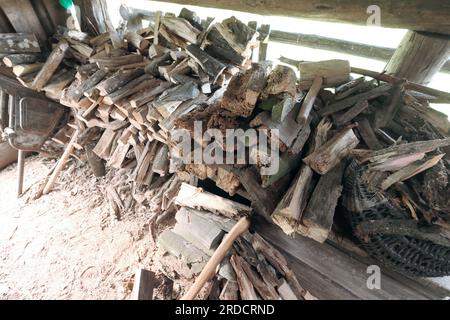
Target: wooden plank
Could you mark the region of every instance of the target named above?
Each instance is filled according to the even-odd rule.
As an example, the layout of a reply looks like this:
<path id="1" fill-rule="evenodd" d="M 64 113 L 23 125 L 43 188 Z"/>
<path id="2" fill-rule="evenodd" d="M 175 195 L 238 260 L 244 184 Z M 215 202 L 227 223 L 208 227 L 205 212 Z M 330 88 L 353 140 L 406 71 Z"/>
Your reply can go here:
<path id="1" fill-rule="evenodd" d="M 43 44 L 47 39 L 47 34 L 37 16 L 30 1 L 28 0 L 2 0 L 0 5 L 8 19 L 14 28 L 16 32 L 30 33 L 34 33 L 39 40 Z"/>
<path id="2" fill-rule="evenodd" d="M 250 2 L 243 2 L 239 0 L 198 0 L 195 5 L 214 8 L 248 12 L 263 15 L 269 16 L 273 15 L 312 19 L 316 20 L 366 25 L 370 15 L 367 12 L 368 7 L 374 4 L 373 1 L 367 0 L 356 1 L 348 0 L 331 0 L 324 3 L 320 0 L 307 1 L 305 0 L 289 0 L 281 2 L 274 0 L 268 0 L 260 2 L 248 1 Z M 381 9 L 381 23 L 383 27 L 398 28 L 427 31 L 446 34 L 450 34 L 450 10 L 444 10 L 442 1 L 436 0 L 410 0 L 407 4 L 401 1 L 379 0 L 376 4 Z M 182 4 L 186 5 L 193 4 L 188 0 L 166 0 L 165 2 Z M 420 7 L 420 12 L 416 9 Z"/>
<path id="3" fill-rule="evenodd" d="M 351 257 L 342 251 L 326 243 L 322 244 L 318 243 L 313 240 L 300 236 L 293 238 L 286 235 L 279 228 L 264 221 L 260 218 L 254 220 L 253 225 L 254 229 L 267 240 L 284 252 L 286 252 L 313 269 L 318 273 L 318 277 L 325 277 L 332 280 L 336 285 L 343 288 L 359 299 L 416 299 L 420 300 L 429 299 L 441 299 L 449 295 L 449 291 L 437 290 L 401 275 L 390 272 L 381 266 L 382 287 L 378 290 L 371 290 L 367 288 L 367 280 L 370 274 L 367 273 L 367 268 L 371 263 L 363 262 Z M 317 293 L 319 299 L 322 297 Z"/>

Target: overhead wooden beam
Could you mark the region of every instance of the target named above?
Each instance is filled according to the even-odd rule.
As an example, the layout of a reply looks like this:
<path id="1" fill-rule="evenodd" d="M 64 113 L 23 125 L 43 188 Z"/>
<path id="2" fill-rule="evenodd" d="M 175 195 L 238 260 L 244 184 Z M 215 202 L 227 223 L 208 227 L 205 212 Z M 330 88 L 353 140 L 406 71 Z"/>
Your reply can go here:
<path id="1" fill-rule="evenodd" d="M 273 0 L 250 0 L 246 1 L 236 0 L 197 0 L 194 5 L 199 6 L 241 11 L 264 15 L 286 16 L 311 19 L 334 22 L 339 22 L 366 25 L 368 19 L 370 15 L 367 11 L 368 7 L 374 4 L 372 0 L 363 0 L 359 1 L 347 0 L 330 0 L 326 1 L 320 0 L 287 0 L 283 1 Z M 379 0 L 374 3 L 380 7 L 381 19 L 381 26 L 386 27 L 407 29 L 440 33 L 445 34 L 450 34 L 450 4 L 448 1 L 432 0 L 419 0 L 401 1 Z M 166 0 L 165 2 L 187 5 L 193 5 L 192 1 L 186 0 Z"/>
<path id="2" fill-rule="evenodd" d="M 276 30 L 271 30 L 269 37 L 269 41 L 274 42 L 299 46 L 316 49 L 325 50 L 347 54 L 388 62 L 393 55 L 396 49 L 384 47 L 368 45 L 366 44 L 339 39 L 320 36 L 312 34 L 305 34 L 288 32 Z M 446 60 L 440 71 L 450 73 L 450 60 Z"/>
<path id="3" fill-rule="evenodd" d="M 448 59 L 450 52 L 450 37 L 427 33 L 412 31 L 408 31 L 402 40 L 399 46 L 385 68 L 386 73 L 394 75 L 400 78 L 405 78 L 410 81 L 422 84 L 428 84 L 432 78 L 441 68 Z"/>

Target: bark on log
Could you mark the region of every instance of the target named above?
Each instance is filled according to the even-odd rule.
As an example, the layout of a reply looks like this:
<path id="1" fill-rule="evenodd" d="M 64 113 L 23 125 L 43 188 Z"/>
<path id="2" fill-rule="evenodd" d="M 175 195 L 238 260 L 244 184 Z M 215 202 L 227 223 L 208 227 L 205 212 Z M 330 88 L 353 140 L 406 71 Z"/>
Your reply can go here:
<path id="1" fill-rule="evenodd" d="M 22 33 L 5 33 L 0 35 L 0 53 L 8 53 L 12 54 L 19 53 L 37 53 L 41 52 L 40 46 L 38 41 L 34 34 Z"/>

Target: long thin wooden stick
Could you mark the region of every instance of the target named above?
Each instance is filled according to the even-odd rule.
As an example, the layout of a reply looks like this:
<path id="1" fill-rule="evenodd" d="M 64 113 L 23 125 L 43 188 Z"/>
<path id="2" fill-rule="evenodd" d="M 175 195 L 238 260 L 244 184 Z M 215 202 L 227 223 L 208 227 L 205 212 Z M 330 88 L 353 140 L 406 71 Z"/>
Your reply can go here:
<path id="1" fill-rule="evenodd" d="M 74 147 L 74 144 L 78 138 L 79 130 L 75 130 L 66 148 L 57 165 L 55 169 L 52 173 L 43 191 L 43 195 L 49 193 L 53 186 L 60 172 L 61 172 L 65 165 Z"/>
<path id="2" fill-rule="evenodd" d="M 226 255 L 236 239 L 243 233 L 248 230 L 250 224 L 250 220 L 246 217 L 239 220 L 225 237 L 208 262 L 189 290 L 180 300 L 191 300 L 195 298 L 200 290 L 204 285 L 214 274 L 217 267 Z"/>

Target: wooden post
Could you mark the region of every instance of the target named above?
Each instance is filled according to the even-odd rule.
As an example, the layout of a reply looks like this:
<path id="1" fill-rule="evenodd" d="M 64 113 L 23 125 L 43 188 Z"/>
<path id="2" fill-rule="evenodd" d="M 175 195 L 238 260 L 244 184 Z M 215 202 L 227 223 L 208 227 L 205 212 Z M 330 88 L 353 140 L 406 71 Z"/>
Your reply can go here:
<path id="1" fill-rule="evenodd" d="M 22 195 L 23 187 L 24 167 L 25 157 L 25 151 L 19 150 L 18 151 L 18 158 L 17 177 L 17 197 L 20 197 L 21 193 Z"/>
<path id="2" fill-rule="evenodd" d="M 409 30 L 405 36 L 397 49 L 385 67 L 386 73 L 394 75 L 400 78 L 406 78 L 407 80 L 421 84 L 428 84 L 431 80 L 435 73 L 439 71 L 448 59 L 450 52 L 450 37 L 422 32 L 413 31 Z"/>

